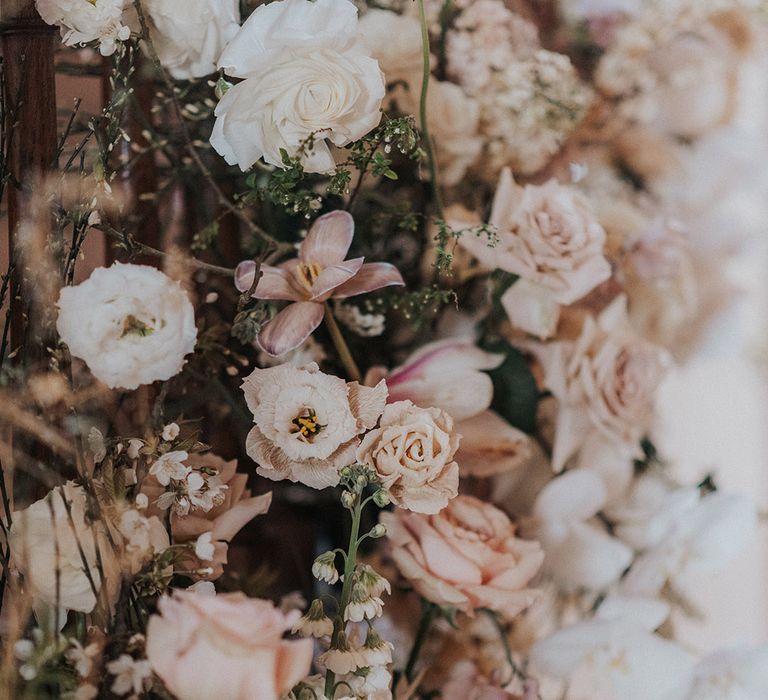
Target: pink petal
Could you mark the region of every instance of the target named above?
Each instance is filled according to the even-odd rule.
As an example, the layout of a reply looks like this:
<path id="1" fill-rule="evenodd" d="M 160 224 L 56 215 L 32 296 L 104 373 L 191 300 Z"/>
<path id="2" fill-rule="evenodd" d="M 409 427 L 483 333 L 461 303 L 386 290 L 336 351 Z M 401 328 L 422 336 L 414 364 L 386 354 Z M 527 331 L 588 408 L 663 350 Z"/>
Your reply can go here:
<path id="1" fill-rule="evenodd" d="M 360 257 L 327 267 L 321 272 L 315 280 L 312 286 L 312 300 L 323 301 L 329 297 L 331 292 L 341 285 L 347 282 L 357 275 L 363 266 L 363 262 L 364 258 Z"/>
<path id="2" fill-rule="evenodd" d="M 310 301 L 303 301 L 294 303 L 286 307 L 273 319 L 265 325 L 258 337 L 258 343 L 266 353 L 272 356 L 278 356 L 290 351 L 302 344 L 321 323 L 324 311 L 322 304 Z"/>
<path id="3" fill-rule="evenodd" d="M 403 286 L 405 282 L 396 267 L 389 263 L 364 263 L 356 276 L 336 289 L 333 295 L 334 298 L 344 298 L 376 290 L 388 286 L 396 285 Z"/>
<path id="4" fill-rule="evenodd" d="M 302 261 L 308 263 L 317 263 L 324 267 L 328 267 L 343 262 L 353 239 L 354 227 L 354 221 L 351 215 L 345 211 L 337 210 L 321 216 L 313 223 L 305 240 L 301 245 L 299 256 Z"/>
<path id="5" fill-rule="evenodd" d="M 284 300 L 297 301 L 305 298 L 293 284 L 291 275 L 288 270 L 262 264 L 261 269 L 262 275 L 253 294 L 253 298 L 262 299 Z M 235 285 L 240 292 L 247 292 L 252 285 L 256 266 L 253 260 L 240 262 L 235 271 Z"/>
<path id="6" fill-rule="evenodd" d="M 271 503 L 272 495 L 271 492 L 262 495 L 241 500 L 215 520 L 212 532 L 213 540 L 231 541 L 238 532 L 249 522 L 257 516 L 267 512 Z"/>

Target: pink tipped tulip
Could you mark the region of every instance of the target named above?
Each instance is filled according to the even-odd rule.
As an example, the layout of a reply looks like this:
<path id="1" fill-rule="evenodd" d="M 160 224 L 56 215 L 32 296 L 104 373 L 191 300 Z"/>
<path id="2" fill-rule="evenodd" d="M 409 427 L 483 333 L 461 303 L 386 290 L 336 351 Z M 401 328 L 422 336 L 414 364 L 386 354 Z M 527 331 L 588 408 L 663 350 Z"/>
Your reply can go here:
<path id="1" fill-rule="evenodd" d="M 364 263 L 364 258 L 345 259 L 353 239 L 354 220 L 348 212 L 337 210 L 319 217 L 312 225 L 304 241 L 300 244 L 298 258 L 289 260 L 276 267 L 267 265 L 261 265 L 262 275 L 252 295 L 256 299 L 283 300 L 295 302 L 284 308 L 261 331 L 258 342 L 269 355 L 279 356 L 297 347 L 306 340 L 322 321 L 324 313 L 324 302 L 331 298 L 341 299 L 373 291 L 390 285 L 404 285 L 401 273 L 390 263 Z M 239 263 L 235 273 L 235 285 L 242 292 L 249 291 L 254 279 L 255 264 L 252 260 Z"/>

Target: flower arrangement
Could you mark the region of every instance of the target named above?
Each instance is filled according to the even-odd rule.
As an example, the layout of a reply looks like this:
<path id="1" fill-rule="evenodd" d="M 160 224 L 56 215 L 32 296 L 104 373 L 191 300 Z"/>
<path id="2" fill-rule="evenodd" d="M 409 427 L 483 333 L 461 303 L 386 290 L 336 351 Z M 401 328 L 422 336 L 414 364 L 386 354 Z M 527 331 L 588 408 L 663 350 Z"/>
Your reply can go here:
<path id="1" fill-rule="evenodd" d="M 41 20 L 61 30 L 60 64 L 72 73 L 110 71 L 103 104 L 87 119 L 77 103 L 42 174 L 15 172 L 15 128 L 30 115 L 0 66 L 0 193 L 26 204 L 9 210 L 12 246 L 0 293 L 6 319 L 0 350 L 0 696 L 10 698 L 209 700 L 699 700 L 768 698 L 768 646 L 729 648 L 699 657 L 678 638 L 675 620 L 694 613 L 690 587 L 729 561 L 758 525 L 755 505 L 720 488 L 715 473 L 684 483 L 655 444 L 658 391 L 670 366 L 693 354 L 703 333 L 733 295 L 721 263 L 758 228 L 768 193 L 765 163 L 766 17 L 760 3 L 746 0 L 380 0 L 34 0 Z"/>

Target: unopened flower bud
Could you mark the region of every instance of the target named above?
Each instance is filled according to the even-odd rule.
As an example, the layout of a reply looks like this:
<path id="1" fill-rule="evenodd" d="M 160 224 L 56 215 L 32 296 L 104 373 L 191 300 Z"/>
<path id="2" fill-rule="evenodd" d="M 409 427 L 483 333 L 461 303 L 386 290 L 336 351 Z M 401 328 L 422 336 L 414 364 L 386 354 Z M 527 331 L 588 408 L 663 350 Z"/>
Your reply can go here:
<path id="1" fill-rule="evenodd" d="M 215 88 L 215 95 L 218 100 L 222 99 L 223 97 L 233 85 L 233 84 L 229 82 L 223 78 L 219 78 L 216 83 Z"/>
<path id="2" fill-rule="evenodd" d="M 386 527 L 382 523 L 378 523 L 372 528 L 368 534 L 370 538 L 376 539 L 385 536 L 387 532 Z"/>
<path id="3" fill-rule="evenodd" d="M 352 509 L 356 503 L 357 497 L 355 493 L 348 491 L 344 491 L 341 496 L 341 501 L 343 506 L 348 509 Z"/>
<path id="4" fill-rule="evenodd" d="M 391 501 L 389 494 L 385 489 L 380 489 L 375 492 L 373 496 L 373 500 L 376 505 L 381 508 L 386 507 Z"/>

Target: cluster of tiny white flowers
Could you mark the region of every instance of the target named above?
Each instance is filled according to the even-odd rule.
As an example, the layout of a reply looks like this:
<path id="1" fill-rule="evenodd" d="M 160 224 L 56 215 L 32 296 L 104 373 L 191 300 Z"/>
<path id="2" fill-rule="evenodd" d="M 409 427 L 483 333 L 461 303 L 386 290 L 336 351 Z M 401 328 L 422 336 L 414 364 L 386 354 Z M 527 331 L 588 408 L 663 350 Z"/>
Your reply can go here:
<path id="1" fill-rule="evenodd" d="M 539 47 L 538 32 L 535 26 L 507 8 L 501 0 L 477 0 L 457 18 L 453 28 L 447 35 L 446 52 L 448 74 L 471 95 L 475 95 L 491 83 L 494 73 L 517 61 L 530 58 Z"/>
<path id="2" fill-rule="evenodd" d="M 355 333 L 362 337 L 377 337 L 383 334 L 385 327 L 385 315 L 376 313 L 363 313 L 356 305 L 337 303 L 334 308 L 334 314 L 338 320 Z"/>
<path id="3" fill-rule="evenodd" d="M 199 508 L 204 512 L 208 512 L 222 503 L 228 486 L 222 483 L 217 474 L 209 473 L 208 469 L 194 470 L 183 462 L 190 456 L 184 451 L 171 451 L 160 456 L 151 467 L 149 471 L 166 490 L 157 500 L 156 505 L 162 510 L 172 509 L 178 516 L 186 516 L 193 510 Z"/>
<path id="4" fill-rule="evenodd" d="M 502 70 L 494 72 L 488 86 L 476 95 L 481 107 L 480 131 L 486 143 L 486 160 L 482 175 L 495 181 L 502 167 L 509 166 L 517 172 L 529 174 L 538 171 L 558 151 L 570 133 L 583 117 L 591 99 L 591 93 L 581 81 L 567 56 L 539 49 L 530 60 L 511 63 Z"/>

